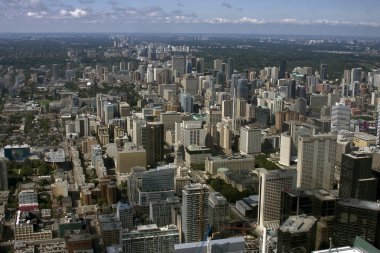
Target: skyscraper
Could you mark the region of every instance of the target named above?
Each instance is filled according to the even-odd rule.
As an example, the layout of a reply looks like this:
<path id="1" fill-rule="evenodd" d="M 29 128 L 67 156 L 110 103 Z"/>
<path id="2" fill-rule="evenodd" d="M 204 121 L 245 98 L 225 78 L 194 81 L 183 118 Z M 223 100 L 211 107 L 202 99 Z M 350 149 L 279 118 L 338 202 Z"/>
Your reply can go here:
<path id="1" fill-rule="evenodd" d="M 298 172 L 297 181 L 297 187 L 301 187 L 307 189 L 323 188 L 329 190 L 333 189 L 334 177 L 334 173 L 337 139 L 336 135 L 328 134 L 318 134 L 320 135 L 302 136 L 298 136 L 298 151 L 297 174 Z"/>
<path id="2" fill-rule="evenodd" d="M 53 64 L 52 69 L 52 81 L 57 81 L 58 79 L 58 66 L 57 64 Z"/>
<path id="3" fill-rule="evenodd" d="M 286 62 L 285 60 L 281 60 L 280 64 L 279 71 L 278 79 L 283 79 L 285 78 L 286 68 Z"/>
<path id="4" fill-rule="evenodd" d="M 211 192 L 209 196 L 209 222 L 212 227 L 213 232 L 221 231 L 221 229 L 229 224 L 229 204 L 226 198 L 218 192 Z"/>
<path id="5" fill-rule="evenodd" d="M 208 205 L 209 190 L 207 186 L 203 184 L 198 183 L 194 184 L 189 184 L 185 186 L 182 192 L 183 199 L 182 202 L 182 229 L 184 236 L 185 243 L 199 241 L 203 239 L 205 234 L 207 230 L 209 218 L 208 213 L 209 203 Z"/>
<path id="6" fill-rule="evenodd" d="M 292 188 L 296 186 L 297 176 L 296 170 L 292 169 L 271 170 L 267 170 L 263 168 L 258 169 L 259 175 L 259 198 L 258 221 L 258 226 L 265 226 L 265 223 L 269 221 L 279 221 L 281 216 L 281 197 L 282 191 L 286 188 Z"/>
<path id="7" fill-rule="evenodd" d="M 361 82 L 362 69 L 360 68 L 355 68 L 351 69 L 351 84 L 354 84 L 356 82 Z"/>
<path id="8" fill-rule="evenodd" d="M 3 191 L 8 190 L 8 173 L 5 159 L 0 159 L 0 190 Z"/>
<path id="9" fill-rule="evenodd" d="M 340 180 L 339 197 L 342 199 L 354 198 L 366 200 L 370 200 L 375 201 L 377 197 L 376 191 L 378 182 L 374 175 L 371 168 L 373 159 L 371 155 L 366 153 L 358 152 L 353 152 L 350 154 L 343 154 L 342 158 Z"/>
<path id="10" fill-rule="evenodd" d="M 298 215 L 296 216 L 291 216 L 282 224 L 278 230 L 278 237 L 277 252 L 285 253 L 300 252 L 310 252 L 315 250 L 315 245 L 317 226 L 317 220 L 314 216 Z"/>
<path id="11" fill-rule="evenodd" d="M 240 128 L 240 141 L 239 146 L 240 152 L 244 153 L 245 154 L 256 154 L 261 152 L 261 129 L 256 128 L 252 126 L 245 126 Z"/>
<path id="12" fill-rule="evenodd" d="M 181 76 L 185 74 L 186 68 L 186 60 L 184 56 L 172 56 L 172 71 L 173 75 L 175 78 Z"/>
<path id="13" fill-rule="evenodd" d="M 147 122 L 145 127 L 143 129 L 143 135 L 142 146 L 145 148 L 147 156 L 147 164 L 151 166 L 155 166 L 158 162 L 162 161 L 164 157 L 164 126 L 162 123 L 156 122 Z"/>
<path id="14" fill-rule="evenodd" d="M 356 236 L 361 237 L 377 248 L 380 248 L 380 206 L 378 202 L 372 201 L 366 201 L 352 198 L 339 201 L 337 203 L 335 214 L 335 242 L 335 246 L 343 246 L 352 245 Z"/>
<path id="15" fill-rule="evenodd" d="M 197 73 L 204 73 L 204 58 L 197 58 L 196 61 L 196 69 Z"/>
<path id="16" fill-rule="evenodd" d="M 345 130 L 349 131 L 350 129 L 351 109 L 350 105 L 346 105 L 342 103 L 336 103 L 336 104 L 332 106 L 331 123 L 331 132 L 337 132 L 341 130 Z"/>
<path id="17" fill-rule="evenodd" d="M 180 97 L 181 108 L 183 112 L 192 113 L 193 111 L 193 96 L 191 94 L 183 93 L 182 93 Z"/>
<path id="18" fill-rule="evenodd" d="M 320 67 L 320 78 L 323 82 L 324 81 L 327 79 L 327 64 L 321 64 Z"/>

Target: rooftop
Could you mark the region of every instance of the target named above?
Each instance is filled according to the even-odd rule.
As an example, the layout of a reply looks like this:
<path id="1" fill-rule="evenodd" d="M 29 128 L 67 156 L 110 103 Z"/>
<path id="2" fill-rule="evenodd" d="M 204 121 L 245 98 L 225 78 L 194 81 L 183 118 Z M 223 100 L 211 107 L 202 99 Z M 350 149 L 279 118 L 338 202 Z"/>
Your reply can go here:
<path id="1" fill-rule="evenodd" d="M 299 215 L 295 215 L 297 216 L 291 216 L 281 225 L 279 229 L 283 232 L 297 233 L 304 232 L 308 232 L 311 228 L 317 221 L 317 219 L 313 216 Z"/>

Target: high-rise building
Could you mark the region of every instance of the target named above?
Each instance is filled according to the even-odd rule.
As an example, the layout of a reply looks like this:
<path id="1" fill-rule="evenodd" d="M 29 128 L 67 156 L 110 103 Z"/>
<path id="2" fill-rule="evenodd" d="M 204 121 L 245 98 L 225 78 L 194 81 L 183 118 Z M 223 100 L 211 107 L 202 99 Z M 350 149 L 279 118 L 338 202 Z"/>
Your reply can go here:
<path id="1" fill-rule="evenodd" d="M 172 71 L 174 78 L 179 77 L 185 74 L 186 67 L 186 63 L 185 58 L 184 56 L 172 56 Z"/>
<path id="2" fill-rule="evenodd" d="M 260 153 L 261 151 L 261 129 L 256 128 L 251 125 L 252 126 L 247 126 L 241 127 L 240 132 L 240 141 L 239 148 L 240 152 L 244 153 L 245 154 L 253 154 Z"/>
<path id="3" fill-rule="evenodd" d="M 183 93 L 182 93 L 180 97 L 181 108 L 183 112 L 192 113 L 193 111 L 193 101 L 194 99 L 192 95 L 191 94 Z"/>
<path id="4" fill-rule="evenodd" d="M 323 81 L 325 81 L 327 78 L 328 73 L 327 68 L 327 64 L 321 64 L 320 67 L 320 79 Z"/>
<path id="5" fill-rule="evenodd" d="M 0 159 L 0 191 L 4 191 L 8 190 L 8 173 L 5 159 Z"/>
<path id="6" fill-rule="evenodd" d="M 155 224 L 150 224 L 146 225 L 137 226 L 137 230 L 127 231 L 123 231 L 121 238 L 122 252 L 138 253 L 142 252 L 151 253 L 156 252 L 160 252 L 175 253 L 174 244 L 179 243 L 179 231 L 176 225 L 171 225 L 164 227 L 159 227 Z"/>
<path id="7" fill-rule="evenodd" d="M 296 82 L 297 81 L 293 80 L 289 82 L 287 86 L 287 99 L 295 99 L 296 95 Z"/>
<path id="8" fill-rule="evenodd" d="M 286 62 L 285 60 L 281 60 L 279 70 L 278 79 L 283 79 L 285 78 L 286 70 Z"/>
<path id="9" fill-rule="evenodd" d="M 81 115 L 83 116 L 78 116 L 75 120 L 75 132 L 77 132 L 79 137 L 85 137 L 90 136 L 90 124 L 89 119 L 87 116 Z"/>
<path id="10" fill-rule="evenodd" d="M 368 200 L 374 201 L 377 200 L 377 191 L 374 189 L 377 189 L 378 179 L 374 177 L 372 169 L 371 170 L 373 158 L 371 154 L 355 151 L 350 154 L 343 154 L 342 157 L 340 179 L 339 195 L 340 199 L 357 198 L 357 199 Z"/>
<path id="11" fill-rule="evenodd" d="M 204 63 L 205 65 L 204 61 L 204 58 L 196 58 L 196 69 L 197 73 L 204 73 L 204 66 L 205 68 Z"/>
<path id="12" fill-rule="evenodd" d="M 125 102 L 121 102 L 120 104 L 119 102 L 119 108 L 120 118 L 121 118 L 125 117 L 130 116 L 131 111 L 130 110 L 130 106 L 129 104 Z"/>
<path id="13" fill-rule="evenodd" d="M 296 186 L 297 176 L 297 171 L 293 169 L 269 170 L 263 168 L 258 169 L 259 177 L 259 198 L 258 221 L 258 226 L 265 226 L 265 223 L 271 221 L 279 221 L 281 216 L 281 197 L 282 191 L 286 188 L 292 188 Z"/>
<path id="14" fill-rule="evenodd" d="M 298 137 L 298 151 L 297 174 L 298 172 L 297 181 L 297 187 L 301 187 L 307 189 L 323 188 L 329 190 L 333 189 L 336 152 L 337 139 L 336 135 L 328 134 L 320 134 L 318 135 L 314 135 L 308 136 L 304 135 Z"/>
<path id="15" fill-rule="evenodd" d="M 214 70 L 220 72 L 224 71 L 223 70 L 222 66 L 223 62 L 223 60 L 221 59 L 215 59 L 214 62 Z"/>
<path id="16" fill-rule="evenodd" d="M 230 80 L 235 68 L 235 62 L 233 58 L 228 58 L 227 61 L 226 76 L 227 80 Z"/>
<path id="17" fill-rule="evenodd" d="M 124 146 L 124 150 L 120 151 L 118 151 L 115 164 L 117 174 L 118 173 L 130 173 L 132 168 L 138 166 L 142 167 L 146 167 L 147 163 L 146 158 L 147 160 L 147 156 L 146 151 L 142 146 L 137 146 L 132 143 L 126 143 Z"/>
<path id="18" fill-rule="evenodd" d="M 149 204 L 149 217 L 152 222 L 158 226 L 164 226 L 169 224 L 173 224 L 177 223 L 175 219 L 174 220 L 175 215 L 174 214 L 176 209 L 180 208 L 181 203 L 178 197 L 173 197 L 165 200 L 153 201 L 152 200 Z"/>
<path id="19" fill-rule="evenodd" d="M 221 230 L 229 224 L 229 204 L 226 198 L 218 192 L 211 192 L 208 199 L 209 203 L 209 224 L 211 225 L 213 232 L 221 231 Z"/>
<path id="20" fill-rule="evenodd" d="M 127 202 L 123 202 L 119 201 L 116 206 L 116 215 L 119 220 L 120 220 L 122 228 L 124 229 L 126 228 L 131 230 L 133 227 L 133 209 L 132 205 L 128 204 Z"/>
<path id="21" fill-rule="evenodd" d="M 143 138 L 142 144 L 144 147 L 146 151 L 147 158 L 146 160 L 148 165 L 153 166 L 155 166 L 157 163 L 162 161 L 164 157 L 164 126 L 162 123 L 156 122 L 147 122 L 145 127 L 143 131 L 145 132 L 145 141 Z"/>
<path id="22" fill-rule="evenodd" d="M 352 245 L 356 236 L 361 237 L 374 246 L 380 249 L 380 206 L 378 202 L 372 201 L 366 201 L 352 198 L 350 199 L 345 199 L 337 202 L 335 217 L 335 245 L 340 246 Z"/>
<path id="23" fill-rule="evenodd" d="M 101 236 L 101 239 L 104 247 L 106 247 L 117 244 L 120 244 L 121 240 L 121 237 L 122 227 L 121 223 L 117 217 L 113 215 L 101 214 L 102 215 L 98 215 L 98 220 L 99 228 Z"/>
<path id="24" fill-rule="evenodd" d="M 282 224 L 278 230 L 278 237 L 277 252 L 287 253 L 300 252 L 310 252 L 315 250 L 315 246 L 317 225 L 317 220 L 314 216 L 300 215 L 295 216 L 291 216 Z"/>
<path id="25" fill-rule="evenodd" d="M 58 79 L 58 66 L 57 64 L 53 64 L 52 69 L 52 81 L 57 81 Z"/>
<path id="26" fill-rule="evenodd" d="M 351 84 L 354 84 L 356 82 L 361 82 L 362 70 L 362 68 L 355 68 L 351 69 Z"/>
<path id="27" fill-rule="evenodd" d="M 351 109 L 350 105 L 346 105 L 342 103 L 336 103 L 336 104 L 332 106 L 331 121 L 331 132 L 337 132 L 341 130 L 345 130 L 349 131 L 350 129 Z"/>
<path id="28" fill-rule="evenodd" d="M 207 229 L 209 223 L 208 210 L 209 206 L 208 202 L 209 194 L 209 188 L 203 184 L 198 183 L 194 184 L 189 184 L 185 186 L 182 192 L 182 231 L 184 235 L 184 242 L 192 242 L 199 241 L 203 239 Z"/>

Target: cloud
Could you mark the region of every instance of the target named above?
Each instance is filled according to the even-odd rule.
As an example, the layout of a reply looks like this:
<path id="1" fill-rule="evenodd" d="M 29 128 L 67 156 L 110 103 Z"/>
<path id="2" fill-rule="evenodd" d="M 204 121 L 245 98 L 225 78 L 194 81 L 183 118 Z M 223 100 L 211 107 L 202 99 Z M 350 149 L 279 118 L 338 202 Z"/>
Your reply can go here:
<path id="1" fill-rule="evenodd" d="M 89 14 L 88 13 L 86 10 L 78 8 L 77 8 L 73 10 L 64 10 L 64 9 L 59 11 L 60 16 L 67 17 L 69 17 L 80 18 L 85 16 Z"/>
<path id="2" fill-rule="evenodd" d="M 182 3 L 178 3 L 176 4 L 180 7 L 184 7 L 184 4 Z"/>
<path id="3" fill-rule="evenodd" d="M 79 3 L 86 4 L 91 4 L 95 2 L 94 0 L 78 0 Z"/>
<path id="4" fill-rule="evenodd" d="M 222 2 L 221 5 L 226 8 L 231 9 L 233 8 L 232 5 L 226 2 Z"/>
<path id="5" fill-rule="evenodd" d="M 29 17 L 38 19 L 42 18 L 47 15 L 47 12 L 43 11 L 39 12 L 34 12 L 28 11 L 26 15 Z"/>

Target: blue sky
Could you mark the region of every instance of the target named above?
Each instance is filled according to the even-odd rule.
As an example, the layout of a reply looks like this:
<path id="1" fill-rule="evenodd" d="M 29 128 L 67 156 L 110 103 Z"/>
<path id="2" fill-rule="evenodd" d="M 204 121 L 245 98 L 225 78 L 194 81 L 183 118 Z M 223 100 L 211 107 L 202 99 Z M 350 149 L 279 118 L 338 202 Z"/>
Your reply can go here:
<path id="1" fill-rule="evenodd" d="M 0 0 L 0 9 L 2 10 L 0 32 L 181 32 L 204 33 L 268 33 L 357 35 L 380 36 L 380 17 L 377 13 L 378 0 L 317 0 L 259 0 L 190 0 L 186 1 L 170 0 L 72 0 Z"/>

